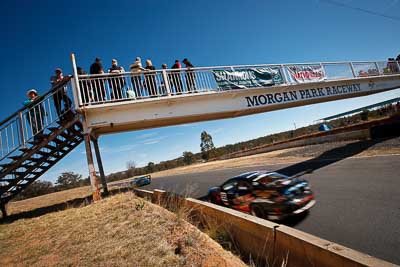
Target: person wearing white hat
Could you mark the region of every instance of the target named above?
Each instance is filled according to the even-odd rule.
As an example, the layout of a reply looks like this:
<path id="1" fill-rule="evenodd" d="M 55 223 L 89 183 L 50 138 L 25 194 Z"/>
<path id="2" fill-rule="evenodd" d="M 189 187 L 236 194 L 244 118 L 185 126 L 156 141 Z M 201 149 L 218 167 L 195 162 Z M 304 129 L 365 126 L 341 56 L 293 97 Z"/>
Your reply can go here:
<path id="1" fill-rule="evenodd" d="M 39 97 L 38 93 L 35 89 L 31 89 L 27 91 L 27 95 L 28 99 L 24 101 L 24 105 L 27 107 L 28 111 L 26 114 L 26 118 L 31 127 L 32 132 L 32 136 L 33 136 L 35 141 L 38 141 L 42 139 L 43 131 L 44 130 L 43 125 L 45 115 L 46 115 L 43 107 L 41 103 L 39 101 L 38 103 Z"/>
<path id="2" fill-rule="evenodd" d="M 144 69 L 142 66 L 141 59 L 140 57 L 136 57 L 135 61 L 130 66 L 130 71 L 132 74 L 131 80 L 132 86 L 135 92 L 136 97 L 141 97 L 142 95 L 141 91 L 142 89 L 142 85 L 141 74 Z"/>

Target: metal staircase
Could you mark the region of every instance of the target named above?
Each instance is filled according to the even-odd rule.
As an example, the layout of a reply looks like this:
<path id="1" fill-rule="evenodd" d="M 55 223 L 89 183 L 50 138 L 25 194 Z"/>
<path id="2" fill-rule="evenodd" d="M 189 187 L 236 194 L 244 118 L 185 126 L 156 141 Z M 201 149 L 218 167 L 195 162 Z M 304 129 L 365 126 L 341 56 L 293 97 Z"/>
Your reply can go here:
<path id="1" fill-rule="evenodd" d="M 66 96 L 72 90 L 68 90 L 70 85 L 70 77 L 66 79 L 30 105 L 21 109 L 0 123 L 0 146 L 1 150 L 0 165 L 0 204 L 4 217 L 5 213 L 5 206 L 8 202 L 25 189 L 76 147 L 84 140 L 81 120 L 81 116 L 75 112 L 71 103 L 63 102 L 60 114 L 58 114 L 55 105 L 58 96 Z"/>

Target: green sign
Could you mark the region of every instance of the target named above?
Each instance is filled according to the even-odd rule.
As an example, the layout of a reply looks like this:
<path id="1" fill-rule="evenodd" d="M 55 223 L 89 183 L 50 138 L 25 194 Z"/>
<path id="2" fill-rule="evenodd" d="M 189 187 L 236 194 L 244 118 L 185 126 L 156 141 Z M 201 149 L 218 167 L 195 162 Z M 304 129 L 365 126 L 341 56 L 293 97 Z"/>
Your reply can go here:
<path id="1" fill-rule="evenodd" d="M 213 72 L 218 88 L 226 90 L 227 89 L 239 89 L 270 86 L 277 84 L 281 84 L 283 81 L 281 72 L 279 67 L 258 67 L 256 68 L 246 68 L 227 70 L 214 70 Z"/>

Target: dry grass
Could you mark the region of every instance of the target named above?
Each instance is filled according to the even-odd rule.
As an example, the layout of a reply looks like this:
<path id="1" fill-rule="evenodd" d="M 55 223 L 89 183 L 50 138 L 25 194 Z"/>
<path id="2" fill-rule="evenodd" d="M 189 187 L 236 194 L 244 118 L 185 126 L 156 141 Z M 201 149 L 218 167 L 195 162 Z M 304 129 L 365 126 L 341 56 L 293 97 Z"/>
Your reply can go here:
<path id="1" fill-rule="evenodd" d="M 0 266 L 47 266 L 51 265 L 70 266 L 89 266 L 93 265 L 108 266 L 244 266 L 244 263 L 213 241 L 209 237 L 187 222 L 162 208 L 138 198 L 131 193 L 124 193 L 103 200 L 95 204 L 80 208 L 76 208 L 45 215 L 34 219 L 19 220 L 9 224 L 0 225 Z"/>
<path id="2" fill-rule="evenodd" d="M 10 202 L 7 207 L 8 214 L 14 214 L 26 211 L 30 211 L 36 209 L 50 206 L 56 204 L 62 203 L 78 198 L 83 198 L 91 195 L 91 191 L 90 186 L 86 186 L 63 191 L 53 193 L 41 196 L 23 200 L 14 202 Z"/>

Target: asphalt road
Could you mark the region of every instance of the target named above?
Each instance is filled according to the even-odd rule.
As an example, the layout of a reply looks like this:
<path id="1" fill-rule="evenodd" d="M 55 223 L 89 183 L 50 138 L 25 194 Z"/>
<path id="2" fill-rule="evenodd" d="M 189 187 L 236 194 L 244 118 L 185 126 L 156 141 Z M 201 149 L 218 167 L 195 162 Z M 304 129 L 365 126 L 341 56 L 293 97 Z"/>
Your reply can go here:
<path id="1" fill-rule="evenodd" d="M 309 180 L 317 198 L 317 203 L 307 215 L 285 222 L 285 224 L 320 237 L 360 251 L 396 264 L 400 264 L 400 176 L 399 172 L 400 162 L 400 156 L 382 156 L 359 158 L 349 158 L 347 153 L 339 149 L 325 153 L 317 158 L 297 163 L 273 165 L 268 165 L 215 170 L 206 172 L 178 175 L 153 179 L 152 184 L 145 189 L 163 189 L 194 197 L 200 197 L 206 194 L 209 187 L 219 185 L 230 177 L 247 171 L 264 169 L 277 171 L 289 175 L 311 168 L 315 172 L 304 177 Z"/>

